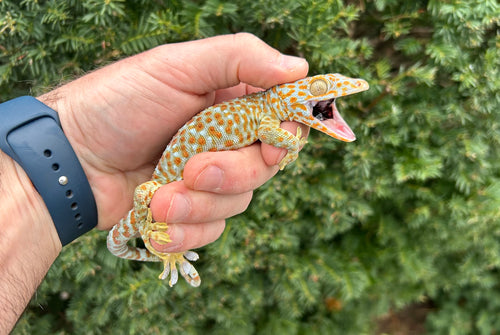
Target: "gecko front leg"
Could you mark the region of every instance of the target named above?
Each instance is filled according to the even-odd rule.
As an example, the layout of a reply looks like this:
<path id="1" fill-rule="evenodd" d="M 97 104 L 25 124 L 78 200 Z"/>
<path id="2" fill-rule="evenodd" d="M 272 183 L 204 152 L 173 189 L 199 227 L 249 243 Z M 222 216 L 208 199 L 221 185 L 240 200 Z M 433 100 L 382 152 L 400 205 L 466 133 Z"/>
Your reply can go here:
<path id="1" fill-rule="evenodd" d="M 284 170 L 285 166 L 297 159 L 300 148 L 307 143 L 307 139 L 302 136 L 302 131 L 300 127 L 297 127 L 296 135 L 284 129 L 280 128 L 280 120 L 265 116 L 261 121 L 258 130 L 258 136 L 260 141 L 275 147 L 287 149 L 288 151 L 287 155 L 279 163 L 280 170 Z"/>

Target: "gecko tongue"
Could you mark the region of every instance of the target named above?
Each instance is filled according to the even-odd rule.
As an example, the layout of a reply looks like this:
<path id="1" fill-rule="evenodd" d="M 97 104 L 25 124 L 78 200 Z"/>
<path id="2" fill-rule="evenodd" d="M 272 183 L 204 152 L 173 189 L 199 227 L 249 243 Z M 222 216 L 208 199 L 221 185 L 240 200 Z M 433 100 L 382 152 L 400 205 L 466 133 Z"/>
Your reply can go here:
<path id="1" fill-rule="evenodd" d="M 333 132 L 337 135 L 343 140 L 349 142 L 353 141 L 357 138 L 354 133 L 349 126 L 344 120 L 338 111 L 334 101 L 331 105 L 332 111 L 331 118 L 325 119 L 321 121 L 329 130 Z"/>

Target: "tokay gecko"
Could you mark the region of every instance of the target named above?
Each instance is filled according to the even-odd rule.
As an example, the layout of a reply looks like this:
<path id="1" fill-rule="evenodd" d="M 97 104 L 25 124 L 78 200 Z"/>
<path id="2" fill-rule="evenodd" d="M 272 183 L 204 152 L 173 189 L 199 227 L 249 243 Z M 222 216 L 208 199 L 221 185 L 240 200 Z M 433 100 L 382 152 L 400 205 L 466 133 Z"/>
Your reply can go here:
<path id="1" fill-rule="evenodd" d="M 182 179 L 183 169 L 189 158 L 200 152 L 231 150 L 247 146 L 258 140 L 276 147 L 288 149 L 288 153 L 279 164 L 281 169 L 296 159 L 300 148 L 306 141 L 298 127 L 296 136 L 280 127 L 281 121 L 295 121 L 313 128 L 339 140 L 350 142 L 355 140 L 355 135 L 340 115 L 335 104 L 335 98 L 367 90 L 369 86 L 367 82 L 361 79 L 354 79 L 338 74 L 325 74 L 302 79 L 295 82 L 278 85 L 264 91 L 248 95 L 215 105 L 204 110 L 195 116 L 179 130 L 165 149 L 150 181 L 143 183 L 136 188 L 134 196 L 134 206 L 109 233 L 107 240 L 108 249 L 116 256 L 131 260 L 163 262 L 164 269 L 158 278 L 165 279 L 170 275 L 169 286 L 175 285 L 178 279 L 179 272 L 191 286 L 198 287 L 201 282 L 200 276 L 190 261 L 198 260 L 198 254 L 193 251 L 177 253 L 165 253 L 157 251 L 151 244 L 150 238 L 163 245 L 171 241 L 167 232 L 167 222 L 153 222 L 149 205 L 155 191 L 164 184 Z M 146 249 L 133 247 L 127 244 L 129 240 L 137 237 L 143 238 Z"/>

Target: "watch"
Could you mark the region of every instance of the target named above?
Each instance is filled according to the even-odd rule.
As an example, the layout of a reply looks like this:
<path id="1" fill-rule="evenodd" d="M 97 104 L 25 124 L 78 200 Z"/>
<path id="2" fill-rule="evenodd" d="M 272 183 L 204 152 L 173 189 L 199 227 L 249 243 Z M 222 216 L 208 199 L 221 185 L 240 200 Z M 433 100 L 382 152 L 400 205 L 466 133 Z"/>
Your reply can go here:
<path id="1" fill-rule="evenodd" d="M 57 112 L 31 96 L 24 96 L 0 104 L 0 149 L 16 161 L 25 171 L 44 201 L 52 218 L 61 242 L 63 246 L 97 226 L 97 209 L 94 197 L 86 175 L 75 153 L 62 129 Z"/>

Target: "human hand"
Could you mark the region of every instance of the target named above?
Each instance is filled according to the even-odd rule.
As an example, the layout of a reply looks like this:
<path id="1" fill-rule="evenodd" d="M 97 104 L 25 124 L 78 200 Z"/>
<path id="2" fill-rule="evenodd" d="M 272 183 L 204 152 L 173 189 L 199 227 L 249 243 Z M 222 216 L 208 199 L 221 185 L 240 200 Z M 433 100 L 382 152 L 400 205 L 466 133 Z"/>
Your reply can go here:
<path id="1" fill-rule="evenodd" d="M 194 115 L 213 104 L 278 84 L 305 77 L 307 73 L 306 60 L 282 55 L 250 34 L 237 34 L 184 43 L 164 45 L 105 67 L 40 97 L 41 101 L 58 111 L 64 131 L 77 154 L 87 175 L 96 199 L 99 217 L 98 229 L 110 229 L 131 208 L 134 187 L 150 178 L 161 153 L 176 131 Z M 164 246 L 154 245 L 158 250 L 173 252 L 199 247 L 217 239 L 224 227 L 224 219 L 244 211 L 250 202 L 252 191 L 273 176 L 278 170 L 277 164 L 287 151 L 262 144 L 256 144 L 234 151 L 198 154 L 188 161 L 184 171 L 184 180 L 165 185 L 156 192 L 150 204 L 155 221 L 169 222 L 172 242 Z M 282 126 L 294 133 L 299 124 L 288 122 Z M 308 134 L 305 126 L 302 133 Z"/>

